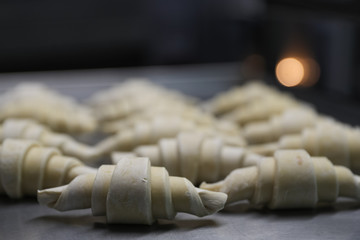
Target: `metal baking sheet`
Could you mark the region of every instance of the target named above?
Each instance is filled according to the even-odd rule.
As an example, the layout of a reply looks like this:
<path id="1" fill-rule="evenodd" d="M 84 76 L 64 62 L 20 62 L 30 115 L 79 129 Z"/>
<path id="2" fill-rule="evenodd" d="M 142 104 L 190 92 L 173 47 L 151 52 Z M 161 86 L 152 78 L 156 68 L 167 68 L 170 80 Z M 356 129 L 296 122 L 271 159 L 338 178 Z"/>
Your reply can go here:
<path id="1" fill-rule="evenodd" d="M 245 202 L 228 207 L 222 212 L 202 218 L 198 218 L 187 214 L 179 213 L 174 221 L 162 220 L 151 226 L 136 225 L 106 224 L 104 218 L 91 216 L 90 209 L 65 212 L 60 212 L 38 205 L 36 199 L 30 198 L 15 201 L 1 195 L 0 200 L 0 239 L 27 239 L 31 240 L 40 239 L 65 239 L 69 240 L 86 239 L 127 239 L 131 238 L 146 239 L 312 239 L 359 239 L 360 205 L 355 201 L 341 198 L 338 203 L 331 207 L 314 210 L 273 211 L 267 210 L 254 210 Z M 36 81 L 45 83 L 63 93 L 71 95 L 81 100 L 85 99 L 98 90 L 106 88 L 129 77 L 147 77 L 166 86 L 180 90 L 188 94 L 202 98 L 207 98 L 242 81 L 239 63 L 175 67 L 160 67 L 89 70 L 0 74 L 0 91 L 2 92 L 22 81 Z M 309 101 L 325 113 L 329 114 L 351 123 L 356 123 L 360 119 L 357 103 L 347 104 L 340 99 L 309 91 L 294 92 L 299 97 Z"/>

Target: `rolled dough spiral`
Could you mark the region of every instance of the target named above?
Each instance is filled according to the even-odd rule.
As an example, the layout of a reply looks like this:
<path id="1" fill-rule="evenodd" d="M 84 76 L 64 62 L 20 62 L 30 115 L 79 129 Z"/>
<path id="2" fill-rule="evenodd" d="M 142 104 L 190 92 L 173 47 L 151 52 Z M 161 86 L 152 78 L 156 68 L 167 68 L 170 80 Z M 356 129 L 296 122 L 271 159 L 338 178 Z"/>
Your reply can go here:
<path id="1" fill-rule="evenodd" d="M 94 216 L 106 216 L 107 222 L 112 223 L 151 224 L 157 219 L 173 219 L 177 212 L 183 212 L 195 215 L 200 217 L 208 215 L 218 211 L 223 208 L 227 197 L 226 194 L 213 192 L 196 188 L 187 179 L 179 177 L 169 177 L 168 173 L 164 167 L 151 167 L 150 162 L 148 158 L 134 158 L 124 157 L 115 165 L 104 165 L 99 168 L 96 174 L 89 174 L 80 176 L 74 179 L 70 184 L 55 188 L 42 190 L 38 192 L 38 200 L 40 204 L 62 211 L 77 209 L 91 208 Z"/>
<path id="2" fill-rule="evenodd" d="M 40 146 L 36 141 L 24 140 L 6 139 L 1 146 L 0 157 L 0 184 L 2 187 L 3 193 L 7 194 L 10 198 L 20 198 L 24 196 L 32 196 L 36 195 L 38 189 L 53 187 L 62 185 L 68 183 L 77 176 L 82 174 L 95 172 L 95 169 L 85 166 L 81 162 L 74 158 L 62 156 L 55 148 L 48 148 Z"/>
<path id="3" fill-rule="evenodd" d="M 68 135 L 59 133 L 53 132 L 47 127 L 32 120 L 28 119 L 6 119 L 1 127 L 0 135 L 2 140 L 9 138 L 35 140 L 39 142 L 45 146 L 58 148 L 60 151 L 66 155 L 75 157 L 86 163 L 91 163 L 98 160 L 102 154 L 94 147 L 88 146 L 77 141 Z"/>
<path id="4" fill-rule="evenodd" d="M 355 128 L 332 121 L 324 121 L 311 128 L 306 128 L 299 134 L 284 135 L 278 142 L 266 144 L 252 145 L 247 148 L 251 151 L 263 155 L 271 155 L 278 149 L 305 149 L 312 156 L 325 156 L 336 165 L 340 165 L 348 167 L 356 173 L 360 172 L 360 129 L 357 127 Z"/>
<path id="5" fill-rule="evenodd" d="M 305 150 L 279 150 L 275 152 L 274 157 L 266 157 L 256 166 L 239 169 L 233 171 L 222 181 L 212 184 L 203 183 L 200 187 L 204 189 L 223 192 L 228 194 L 228 204 L 242 200 L 249 200 L 253 205 L 266 206 L 273 209 L 292 208 L 312 208 L 316 207 L 318 203 L 334 203 L 339 196 L 354 198 L 360 201 L 360 177 L 354 174 L 348 169 L 342 166 L 334 166 L 326 157 L 311 157 Z"/>
<path id="6" fill-rule="evenodd" d="M 245 148 L 235 146 L 231 146 L 218 137 L 210 137 L 204 134 L 191 132 L 183 132 L 178 134 L 175 138 L 163 138 L 155 145 L 138 146 L 133 152 L 135 156 L 144 157 L 149 157 L 153 166 L 162 166 L 166 168 L 171 175 L 185 177 L 195 184 L 204 181 L 213 182 L 223 178 L 234 169 L 241 167 L 252 165 L 256 165 L 261 156 L 248 153 Z M 113 153 L 113 161 L 117 159 L 116 155 L 125 153 Z"/>

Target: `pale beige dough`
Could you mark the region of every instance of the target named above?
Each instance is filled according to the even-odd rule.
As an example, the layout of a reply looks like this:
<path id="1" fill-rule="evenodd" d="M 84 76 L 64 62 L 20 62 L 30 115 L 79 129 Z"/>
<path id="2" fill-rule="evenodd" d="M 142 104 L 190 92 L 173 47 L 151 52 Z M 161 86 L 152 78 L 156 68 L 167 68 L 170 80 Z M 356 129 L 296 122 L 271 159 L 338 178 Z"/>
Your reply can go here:
<path id="1" fill-rule="evenodd" d="M 38 143 L 34 141 L 26 140 L 6 139 L 1 146 L 0 157 L 0 184 L 3 191 L 1 191 L 11 198 L 21 198 L 24 196 L 32 196 L 36 195 L 38 189 L 53 187 L 59 186 L 68 183 L 77 176 L 84 174 L 96 172 L 95 168 L 88 167 L 75 158 L 62 156 L 59 151 L 54 148 L 43 147 Z"/>
<path id="2" fill-rule="evenodd" d="M 245 166 L 256 165 L 261 158 L 261 156 L 257 154 L 248 153 L 246 149 L 242 147 L 232 146 L 226 143 L 222 138 L 209 136 L 206 134 L 186 131 L 180 133 L 174 138 L 163 138 L 155 145 L 147 145 L 136 147 L 131 154 L 142 157 L 148 157 L 154 166 L 163 166 L 168 170 L 171 175 L 185 177 L 195 184 L 199 183 L 203 181 L 213 182 L 223 178 L 234 169 Z M 118 155 L 129 154 L 124 152 L 114 152 L 112 155 L 113 164 L 119 159 Z"/>
<path id="3" fill-rule="evenodd" d="M 38 123 L 30 119 L 11 119 L 6 119 L 0 128 L 0 137 L 1 141 L 2 141 L 8 138 L 21 139 L 35 140 L 39 142 L 45 146 L 58 148 L 60 151 L 66 155 L 75 157 L 86 163 L 90 164 L 94 163 L 99 160 L 100 157 L 104 155 L 94 147 L 89 146 L 81 143 L 77 141 L 68 135 L 54 132 L 44 125 Z"/>
<path id="4" fill-rule="evenodd" d="M 279 92 L 275 89 L 265 84 L 260 81 L 251 81 L 241 86 L 235 87 L 226 92 L 222 92 L 208 101 L 204 104 L 204 108 L 209 112 L 219 115 L 227 113 L 239 107 L 242 107 L 251 102 L 257 101 L 267 95 L 272 94 L 276 94 Z"/>
<path id="5" fill-rule="evenodd" d="M 318 123 L 312 128 L 305 128 L 301 133 L 282 136 L 278 142 L 264 144 L 252 145 L 248 147 L 249 151 L 260 154 L 270 156 L 278 149 L 305 149 L 312 156 L 325 156 L 336 165 L 341 165 L 349 168 L 356 173 L 360 172 L 360 131 L 358 127 L 354 128 L 328 119 Z"/>
<path id="6" fill-rule="evenodd" d="M 73 99 L 67 96 L 62 95 L 39 83 L 22 83 L 0 96 L 0 121 L 4 121 L 8 118 L 29 118 L 34 119 L 54 130 L 73 134 L 76 133 L 86 133 L 93 132 L 97 127 L 97 122 L 89 108 L 78 103 Z"/>
<path id="7" fill-rule="evenodd" d="M 314 110 L 308 107 L 298 107 L 296 108 L 292 108 L 285 111 L 280 115 L 273 116 L 269 120 L 250 123 L 244 126 L 243 133 L 245 138 L 249 144 L 257 144 L 261 143 L 277 141 L 280 137 L 284 135 L 297 133 L 301 132 L 304 128 L 309 127 L 315 126 L 316 122 L 320 121 L 320 117 L 316 114 Z"/>
<path id="8" fill-rule="evenodd" d="M 311 157 L 305 150 L 279 150 L 275 152 L 274 157 L 266 157 L 255 166 L 234 170 L 222 181 L 212 184 L 203 183 L 200 187 L 207 190 L 219 191 L 228 194 L 228 204 L 243 200 L 248 200 L 255 206 L 266 206 L 273 209 L 292 208 L 312 208 L 317 207 L 319 203 L 334 203 L 338 196 L 354 198 L 360 201 L 360 177 L 354 174 L 348 169 L 342 166 L 334 166 L 326 157 Z"/>
<path id="9" fill-rule="evenodd" d="M 74 179 L 70 184 L 59 187 L 38 191 L 38 200 L 40 204 L 63 211 L 86 208 L 91 208 L 94 215 L 101 215 L 106 216 L 107 222 L 112 223 L 151 224 L 157 219 L 173 219 L 177 212 L 183 212 L 195 215 L 201 217 L 217 212 L 223 208 L 227 198 L 227 194 L 213 192 L 196 188 L 186 178 L 176 177 L 170 177 L 164 167 L 151 167 L 149 158 L 121 157 L 116 165 L 109 165 L 100 167 L 98 172 L 80 176 Z"/>

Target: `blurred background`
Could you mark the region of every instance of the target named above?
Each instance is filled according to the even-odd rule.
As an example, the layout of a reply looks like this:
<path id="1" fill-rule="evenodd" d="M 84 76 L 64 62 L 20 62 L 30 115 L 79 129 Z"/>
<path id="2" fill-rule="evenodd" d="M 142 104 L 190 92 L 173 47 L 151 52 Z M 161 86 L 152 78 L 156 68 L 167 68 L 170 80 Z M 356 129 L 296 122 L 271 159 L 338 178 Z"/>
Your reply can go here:
<path id="1" fill-rule="evenodd" d="M 0 4 L 0 72 L 14 72 L 52 70 L 167 65 L 219 63 L 238 63 L 243 78 L 276 78 L 282 85 L 310 87 L 360 100 L 360 51 L 359 47 L 360 3 L 354 0 L 308 0 L 302 1 L 296 0 L 248 0 L 200 1 L 178 0 L 172 1 L 156 0 L 151 2 L 142 0 L 122 1 L 76 1 L 12 0 L 2 0 Z"/>

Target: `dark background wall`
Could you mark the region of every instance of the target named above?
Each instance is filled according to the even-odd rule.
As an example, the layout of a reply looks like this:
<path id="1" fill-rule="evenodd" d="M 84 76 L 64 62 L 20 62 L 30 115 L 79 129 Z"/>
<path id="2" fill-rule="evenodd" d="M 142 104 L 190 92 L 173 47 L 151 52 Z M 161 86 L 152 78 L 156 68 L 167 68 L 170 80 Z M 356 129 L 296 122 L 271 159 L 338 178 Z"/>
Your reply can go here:
<path id="1" fill-rule="evenodd" d="M 142 65 L 192 63 L 232 61 L 238 60 L 240 56 L 251 43 L 251 26 L 241 21 L 244 17 L 241 13 L 242 5 L 233 0 L 220 3 L 214 0 L 204 1 L 177 0 L 173 1 L 157 0 L 151 2 L 142 0 L 122 1 L 75 1 L 15 0 L 15 1 L 0 1 L 0 71 L 13 71 L 80 68 L 133 66 Z M 254 11 L 248 13 L 256 17 L 263 13 L 264 7 L 253 7 Z M 253 5 L 248 3 L 245 7 Z"/>
<path id="2" fill-rule="evenodd" d="M 275 64 L 285 53 L 293 51 L 300 53 L 306 52 L 319 63 L 321 70 L 320 80 L 315 87 L 330 90 L 356 98 L 360 97 L 360 51 L 359 46 L 360 6 L 358 1 L 320 0 L 311 1 L 277 0 L 206 0 L 193 1 L 187 0 L 167 1 L 163 0 L 147 1 L 143 0 L 121 1 L 84 1 L 4 0 L 0 2 L 0 72 L 90 68 L 158 65 L 245 61 L 254 54 L 261 57 L 266 67 L 267 73 L 273 73 Z"/>

